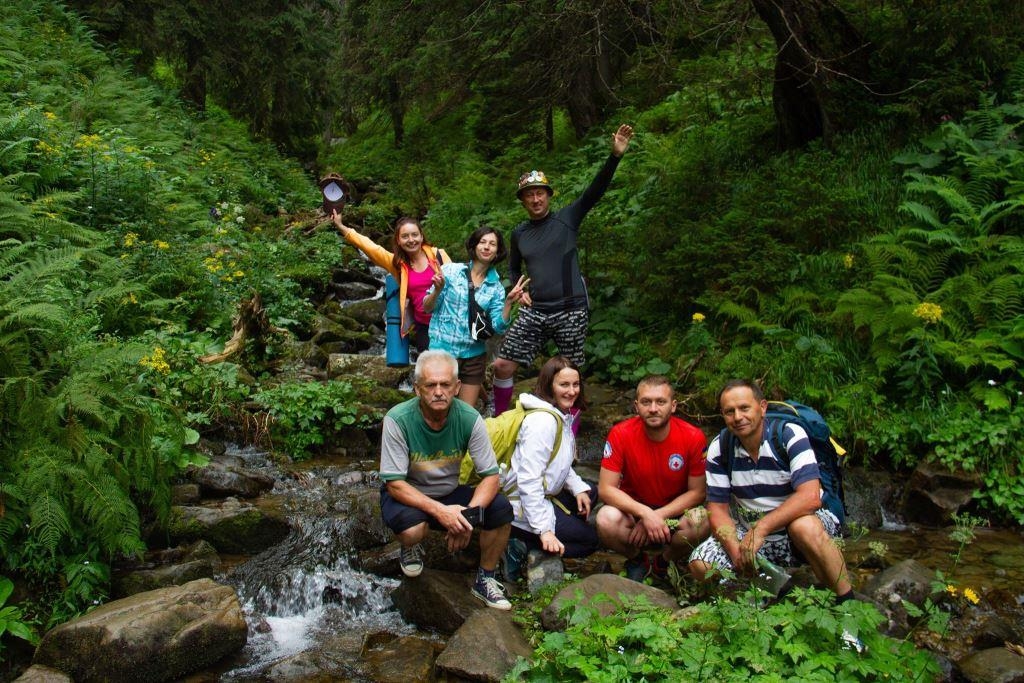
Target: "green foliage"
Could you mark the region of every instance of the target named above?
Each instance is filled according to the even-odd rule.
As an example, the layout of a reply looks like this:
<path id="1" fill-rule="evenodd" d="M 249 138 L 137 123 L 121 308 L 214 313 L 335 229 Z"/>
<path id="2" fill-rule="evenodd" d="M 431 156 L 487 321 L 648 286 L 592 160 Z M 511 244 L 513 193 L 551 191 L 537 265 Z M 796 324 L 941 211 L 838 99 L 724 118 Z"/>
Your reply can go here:
<path id="1" fill-rule="evenodd" d="M 39 638 L 32 627 L 27 623 L 25 615 L 22 609 L 16 605 L 5 605 L 13 592 L 14 584 L 8 577 L 0 576 L 0 662 L 3 662 L 3 645 L 2 640 L 5 634 L 9 634 L 20 639 L 25 640 L 34 645 L 38 644 Z"/>
<path id="2" fill-rule="evenodd" d="M 254 401 L 267 409 L 272 419 L 269 428 L 272 445 L 298 460 L 309 457 L 321 448 L 338 442 L 337 437 L 347 428 L 354 426 L 368 426 L 382 418 L 378 411 L 362 407 L 356 401 L 357 393 L 350 382 L 329 380 L 323 383 L 315 382 L 286 383 L 262 391 L 254 396 Z"/>
<path id="3" fill-rule="evenodd" d="M 852 600 L 837 607 L 829 591 L 797 589 L 783 601 L 761 608 L 757 592 L 744 593 L 735 599 L 720 598 L 685 611 L 679 618 L 663 608 L 654 608 L 641 597 L 625 603 L 612 614 L 603 618 L 594 605 L 570 604 L 563 608 L 570 624 L 564 632 L 548 632 L 529 662 L 521 660 L 505 679 L 539 681 L 692 681 L 877 680 L 912 681 L 938 673 L 935 661 L 925 652 L 916 650 L 911 644 L 887 638 L 876 631 L 885 619 L 871 604 Z M 860 639 L 867 649 L 862 654 L 843 647 L 839 635 L 844 629 Z"/>

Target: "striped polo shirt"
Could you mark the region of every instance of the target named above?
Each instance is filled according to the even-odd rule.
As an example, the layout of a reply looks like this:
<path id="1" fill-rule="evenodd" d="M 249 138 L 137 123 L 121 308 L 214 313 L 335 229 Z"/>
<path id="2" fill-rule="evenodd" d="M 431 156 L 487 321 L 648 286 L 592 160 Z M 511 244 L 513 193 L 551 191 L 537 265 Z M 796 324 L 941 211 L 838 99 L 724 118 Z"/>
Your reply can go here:
<path id="1" fill-rule="evenodd" d="M 758 456 L 756 462 L 737 439 L 733 470 L 730 478 L 721 459 L 720 437 L 716 437 L 709 445 L 706 464 L 707 502 L 728 504 L 734 501 L 742 520 L 748 524 L 781 505 L 794 492 L 796 487 L 808 481 L 820 479 L 819 467 L 807 433 L 798 425 L 786 424 L 781 433 L 790 457 L 789 468 L 783 466 L 774 451 L 769 437 L 770 421 L 765 419 Z"/>

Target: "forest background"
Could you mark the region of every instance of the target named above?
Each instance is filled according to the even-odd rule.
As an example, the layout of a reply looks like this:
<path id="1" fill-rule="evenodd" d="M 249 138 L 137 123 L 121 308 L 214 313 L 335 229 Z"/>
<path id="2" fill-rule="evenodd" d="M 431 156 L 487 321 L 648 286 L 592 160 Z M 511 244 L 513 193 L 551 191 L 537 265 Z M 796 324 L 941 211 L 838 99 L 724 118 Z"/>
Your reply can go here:
<path id="1" fill-rule="evenodd" d="M 314 179 L 329 170 L 343 174 L 359 191 L 345 221 L 380 239 L 399 215 L 423 216 L 429 238 L 461 258 L 463 237 L 484 222 L 507 232 L 524 217 L 513 193 L 518 174 L 539 167 L 553 179 L 556 206 L 576 197 L 604 161 L 615 125 L 630 121 L 638 133 L 611 187 L 583 227 L 581 258 L 592 296 L 591 373 L 600 380 L 628 386 L 650 371 L 672 376 L 694 419 L 713 418 L 715 390 L 729 377 L 756 377 L 772 395 L 794 397 L 821 408 L 859 465 L 900 470 L 926 460 L 979 474 L 978 507 L 996 523 L 1024 524 L 1024 424 L 1020 409 L 1024 347 L 1024 155 L 1019 138 L 1024 115 L 1024 4 L 1016 0 L 623 2 L 340 2 L 246 3 L 11 0 L 2 11 L 0 54 L 0 572 L 32 583 L 35 592 L 25 616 L 41 625 L 58 624 L 106 598 L 111 561 L 144 550 L 144 528 L 168 513 L 170 483 L 189 464 L 203 461 L 191 445 L 262 413 L 296 457 L 314 451 L 334 426 L 374 419 L 359 407 L 359 385 L 299 383 L 283 372 L 291 339 L 307 337 L 334 266 L 359 260 L 313 212 L 321 199 Z M 203 364 L 197 358 L 222 349 L 240 301 L 258 292 L 270 326 L 287 330 L 229 363 Z"/>

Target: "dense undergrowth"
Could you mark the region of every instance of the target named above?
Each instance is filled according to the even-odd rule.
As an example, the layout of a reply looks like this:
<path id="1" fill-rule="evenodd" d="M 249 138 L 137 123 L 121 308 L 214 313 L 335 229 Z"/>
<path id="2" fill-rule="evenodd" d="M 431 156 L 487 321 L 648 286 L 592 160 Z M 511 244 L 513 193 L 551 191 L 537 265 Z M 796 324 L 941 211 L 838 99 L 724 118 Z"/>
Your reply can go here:
<path id="1" fill-rule="evenodd" d="M 978 97 L 978 108 L 965 116 L 913 132 L 883 114 L 862 129 L 798 152 L 774 153 L 771 100 L 756 83 L 771 73 L 771 50 L 738 49 L 733 54 L 679 64 L 680 83 L 699 75 L 702 88 L 681 88 L 650 108 L 621 107 L 603 128 L 578 141 L 564 113 L 554 113 L 552 150 L 537 136 L 519 136 L 498 151 L 478 149 L 474 136 L 487 116 L 474 99 L 441 117 L 410 110 L 402 149 L 392 147 L 385 117 L 369 114 L 346 140 L 321 150 L 320 169 L 340 171 L 361 189 L 345 220 L 380 238 L 399 214 L 425 215 L 428 236 L 458 256 L 468 230 L 486 222 L 507 231 L 523 218 L 512 187 L 521 171 L 541 167 L 555 180 L 557 206 L 577 196 L 604 159 L 615 123 L 630 120 L 639 132 L 610 190 L 585 222 L 581 256 L 592 299 L 591 375 L 627 386 L 649 371 L 664 372 L 676 379 L 688 415 L 710 417 L 716 388 L 733 375 L 758 378 L 773 392 L 820 406 L 860 462 L 906 468 L 925 458 L 981 473 L 979 502 L 993 519 L 1024 524 L 1024 457 L 1014 445 L 1024 434 L 1019 411 L 1024 328 L 1021 295 L 1024 164 L 1018 133 L 1024 118 L 1024 70 Z M 326 410 L 352 395 L 344 386 L 274 387 L 288 348 L 284 338 L 226 364 L 201 364 L 198 357 L 222 349 L 239 301 L 258 292 L 272 325 L 301 335 L 314 317 L 313 302 L 336 263 L 355 254 L 311 215 L 320 198 L 311 176 L 211 103 L 202 115 L 187 109 L 167 90 L 135 75 L 96 45 L 85 25 L 55 2 L 9 2 L 0 31 L 0 422 L 0 553 L 4 572 L 32 585 L 23 618 L 41 627 L 58 623 L 106 598 L 111 561 L 144 550 L 144 523 L 167 515 L 170 481 L 199 457 L 191 446 L 204 432 L 222 432 L 254 403 L 298 426 L 277 441 L 297 450 L 317 447 L 318 429 L 362 419 L 349 404 Z M 323 415 L 323 422 L 302 422 L 304 406 Z"/>

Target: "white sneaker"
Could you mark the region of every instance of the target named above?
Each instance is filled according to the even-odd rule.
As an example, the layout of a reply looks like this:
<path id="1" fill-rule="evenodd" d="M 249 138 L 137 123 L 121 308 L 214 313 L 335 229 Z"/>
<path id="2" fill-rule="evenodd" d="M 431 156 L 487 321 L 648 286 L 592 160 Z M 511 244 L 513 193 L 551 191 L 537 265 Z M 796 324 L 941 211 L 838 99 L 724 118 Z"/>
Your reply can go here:
<path id="1" fill-rule="evenodd" d="M 400 553 L 400 565 L 404 575 L 411 578 L 419 576 L 422 572 L 424 567 L 423 557 L 424 551 L 422 544 L 418 543 L 409 547 L 402 547 Z"/>
<path id="2" fill-rule="evenodd" d="M 853 650 L 860 654 L 864 652 L 866 648 L 858 638 L 848 631 L 844 629 L 841 635 L 841 640 L 842 642 L 841 647 L 844 649 Z"/>
<path id="3" fill-rule="evenodd" d="M 489 607 L 502 610 L 511 610 L 511 604 L 505 596 L 502 584 L 495 577 L 478 577 L 471 591 L 473 595 L 481 600 Z"/>

